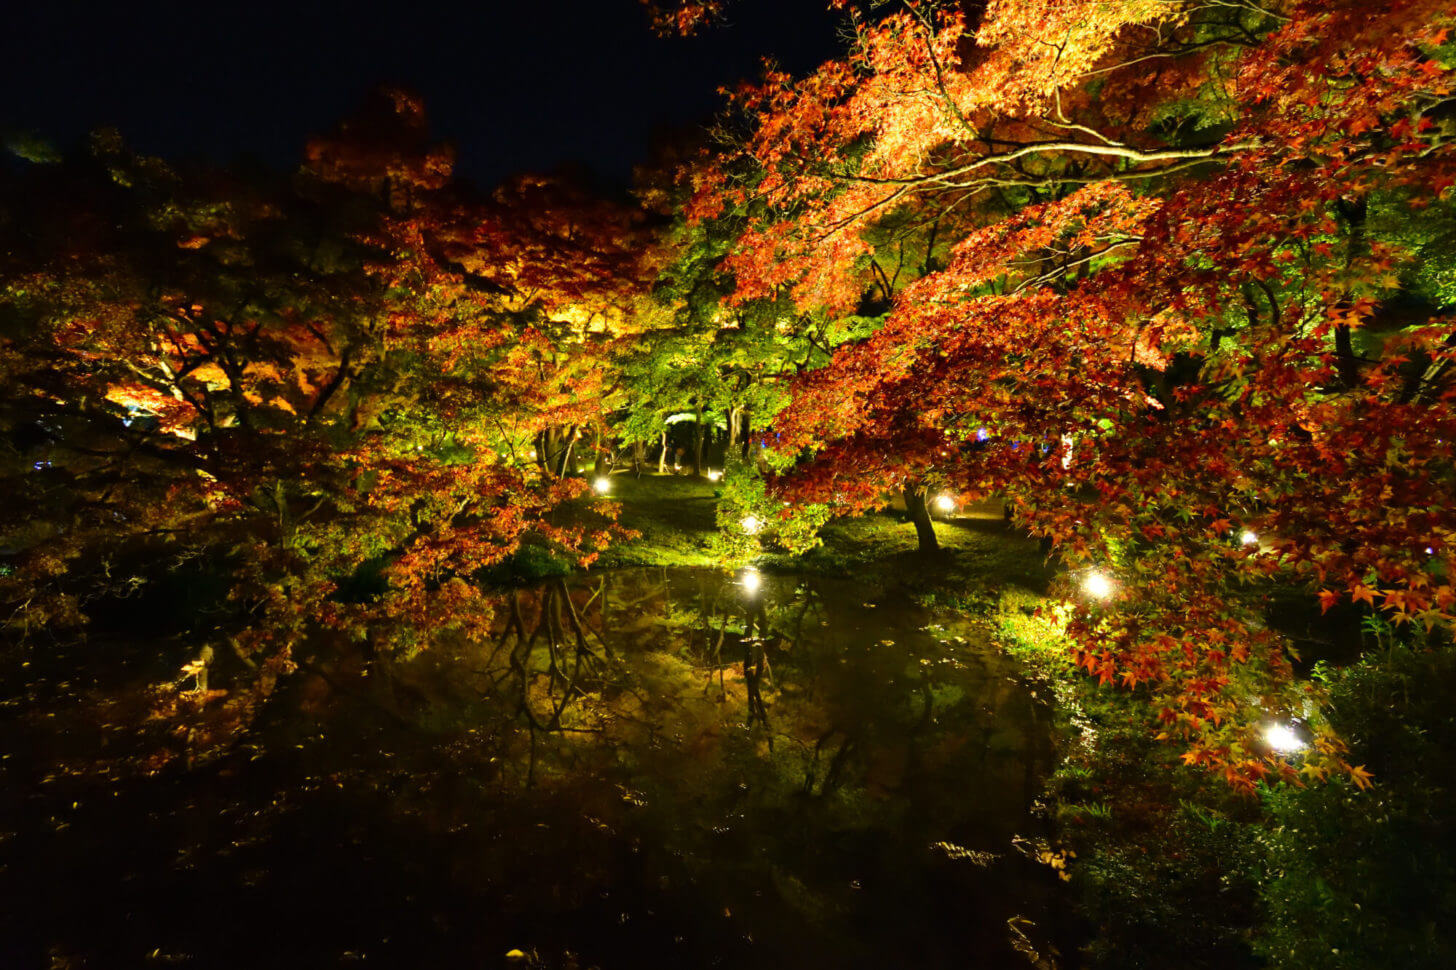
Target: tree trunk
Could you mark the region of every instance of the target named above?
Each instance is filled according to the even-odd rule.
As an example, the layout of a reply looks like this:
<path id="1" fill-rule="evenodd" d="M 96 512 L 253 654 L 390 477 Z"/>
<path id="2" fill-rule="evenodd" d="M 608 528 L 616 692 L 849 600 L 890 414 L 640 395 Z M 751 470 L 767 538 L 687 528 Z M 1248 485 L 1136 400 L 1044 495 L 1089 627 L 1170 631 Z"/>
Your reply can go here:
<path id="1" fill-rule="evenodd" d="M 661 434 L 661 447 L 658 464 L 658 474 L 666 474 L 666 466 L 668 446 L 668 433 L 665 428 Z"/>
<path id="2" fill-rule="evenodd" d="M 573 426 L 565 436 L 565 442 L 561 452 L 558 472 L 558 476 L 564 478 L 572 470 L 570 462 L 577 429 Z"/>
<path id="3" fill-rule="evenodd" d="M 644 443 L 639 440 L 632 442 L 631 449 L 634 477 L 640 478 L 645 464 L 645 448 Z"/>
<path id="4" fill-rule="evenodd" d="M 750 455 L 750 417 L 751 413 L 748 408 L 743 408 L 741 412 L 742 428 L 742 456 L 746 461 Z"/>
<path id="5" fill-rule="evenodd" d="M 594 475 L 599 476 L 606 474 L 607 470 L 607 458 L 603 443 L 602 429 L 598 426 L 595 430 L 594 439 L 594 449 L 595 453 L 594 468 Z"/>
<path id="6" fill-rule="evenodd" d="M 727 456 L 738 443 L 738 424 L 740 409 L 735 407 L 729 409 L 727 416 L 727 443 L 725 451 L 725 460 Z"/>
<path id="7" fill-rule="evenodd" d="M 936 552 L 939 548 L 927 502 L 927 489 L 922 485 L 904 487 L 902 494 L 909 515 L 916 528 L 920 553 Z"/>
<path id="8" fill-rule="evenodd" d="M 703 473 L 703 464 L 702 460 L 704 447 L 705 431 L 703 423 L 704 416 L 702 407 L 700 405 L 696 410 L 696 419 L 694 431 L 693 450 L 693 463 L 692 467 L 694 476 L 700 477 Z"/>

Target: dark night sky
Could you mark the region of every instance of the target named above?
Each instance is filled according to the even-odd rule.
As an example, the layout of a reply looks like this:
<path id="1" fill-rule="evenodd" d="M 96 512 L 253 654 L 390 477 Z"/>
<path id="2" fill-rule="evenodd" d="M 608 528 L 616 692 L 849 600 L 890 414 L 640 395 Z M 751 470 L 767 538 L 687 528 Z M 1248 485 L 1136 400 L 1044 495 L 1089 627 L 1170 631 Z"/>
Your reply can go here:
<path id="1" fill-rule="evenodd" d="M 250 154 L 277 168 L 296 165 L 308 135 L 325 131 L 356 106 L 367 89 L 380 82 L 400 84 L 423 94 L 436 131 L 459 146 L 461 174 L 484 186 L 514 172 L 582 162 L 616 184 L 626 184 L 633 163 L 643 160 L 654 128 L 702 123 L 721 104 L 716 88 L 756 74 L 764 54 L 801 73 L 838 51 L 837 22 L 824 0 L 737 0 L 728 23 L 687 41 L 653 36 L 638 0 L 529 0 L 467 4 L 394 3 L 384 12 L 367 3 L 229 2 L 80 4 L 61 1 L 16 3 L 0 29 L 0 128 L 34 131 L 68 148 L 93 127 L 115 125 L 135 148 L 172 159 L 200 156 L 220 161 Z"/>

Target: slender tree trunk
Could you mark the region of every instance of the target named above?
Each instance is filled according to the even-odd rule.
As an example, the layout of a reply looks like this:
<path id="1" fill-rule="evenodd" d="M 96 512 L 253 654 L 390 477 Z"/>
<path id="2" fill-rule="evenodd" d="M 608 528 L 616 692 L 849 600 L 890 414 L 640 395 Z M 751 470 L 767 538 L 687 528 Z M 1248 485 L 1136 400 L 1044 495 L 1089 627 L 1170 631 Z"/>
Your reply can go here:
<path id="1" fill-rule="evenodd" d="M 734 407 L 729 409 L 727 416 L 727 443 L 725 453 L 725 457 L 738 444 L 738 423 L 740 408 Z"/>
<path id="2" fill-rule="evenodd" d="M 750 429 L 751 411 L 747 408 L 741 409 L 742 431 L 742 436 L 741 440 L 742 448 L 742 456 L 745 460 L 749 458 L 751 441 Z"/>
<path id="3" fill-rule="evenodd" d="M 572 469 L 570 463 L 577 430 L 574 425 L 565 436 L 565 442 L 562 448 L 559 465 L 558 476 L 565 477 Z"/>
<path id="4" fill-rule="evenodd" d="M 705 430 L 703 422 L 704 414 L 703 409 L 700 405 L 696 410 L 696 419 L 694 432 L 693 463 L 693 474 L 700 477 L 703 472 L 703 464 L 702 460 L 705 436 Z"/>
<path id="5" fill-rule="evenodd" d="M 640 477 L 642 473 L 645 463 L 645 449 L 644 444 L 641 440 L 632 442 L 631 447 L 633 470 L 634 477 Z"/>
<path id="6" fill-rule="evenodd" d="M 595 453 L 594 468 L 594 475 L 599 476 L 606 474 L 607 470 L 607 458 L 603 443 L 603 437 L 600 425 L 595 429 L 594 440 L 594 449 Z"/>
<path id="7" fill-rule="evenodd" d="M 1368 249 L 1366 238 L 1367 200 L 1362 196 L 1351 199 L 1343 198 L 1337 200 L 1336 207 L 1349 225 L 1349 239 L 1345 262 L 1346 271 L 1350 270 L 1358 259 L 1364 256 Z M 1338 324 L 1335 328 L 1336 356 L 1337 369 L 1342 383 L 1346 389 L 1353 389 L 1360 384 L 1360 363 L 1354 350 L 1350 325 Z M 1351 305 L 1351 294 L 1347 293 L 1340 306 L 1347 307 Z"/>
<path id="8" fill-rule="evenodd" d="M 668 445 L 668 433 L 665 428 L 661 434 L 661 446 L 658 464 L 658 474 L 665 474 L 666 470 L 666 466 Z"/>
<path id="9" fill-rule="evenodd" d="M 904 487 L 902 494 L 909 515 L 916 528 L 920 553 L 936 552 L 939 548 L 927 502 L 927 489 L 922 485 Z"/>

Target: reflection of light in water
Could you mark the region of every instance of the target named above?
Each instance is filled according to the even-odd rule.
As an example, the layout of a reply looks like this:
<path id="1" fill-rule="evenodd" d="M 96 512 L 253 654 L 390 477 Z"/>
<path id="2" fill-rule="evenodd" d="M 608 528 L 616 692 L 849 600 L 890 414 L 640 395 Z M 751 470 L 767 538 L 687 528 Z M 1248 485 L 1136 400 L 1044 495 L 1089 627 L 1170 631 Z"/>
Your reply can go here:
<path id="1" fill-rule="evenodd" d="M 1253 532 L 1248 530 L 1244 530 L 1241 535 L 1240 540 L 1243 545 L 1258 545 L 1259 541 L 1258 536 Z"/>
<path id="2" fill-rule="evenodd" d="M 750 514 L 742 519 L 740 524 L 746 534 L 752 535 L 756 534 L 760 529 L 763 523 L 754 515 Z"/>
<path id="3" fill-rule="evenodd" d="M 749 568 L 742 573 L 741 584 L 747 593 L 753 594 L 757 592 L 761 585 L 762 581 L 762 577 L 755 569 Z"/>
<path id="4" fill-rule="evenodd" d="M 593 483 L 594 490 L 599 494 L 605 494 L 609 492 L 611 487 L 611 480 L 605 476 L 600 476 L 595 479 Z"/>
<path id="5" fill-rule="evenodd" d="M 1274 751 L 1281 753 L 1294 753 L 1304 750 L 1307 746 L 1291 725 L 1284 723 L 1274 723 L 1265 728 L 1264 739 Z"/>
<path id="6" fill-rule="evenodd" d="M 1111 579 L 1101 572 L 1096 570 L 1087 574 L 1083 581 L 1084 590 L 1094 598 L 1103 599 L 1108 598 L 1113 592 L 1115 587 Z"/>
<path id="7" fill-rule="evenodd" d="M 947 495 L 941 495 L 936 498 L 935 503 L 938 509 L 943 512 L 948 513 L 954 511 L 956 504 L 953 498 Z"/>

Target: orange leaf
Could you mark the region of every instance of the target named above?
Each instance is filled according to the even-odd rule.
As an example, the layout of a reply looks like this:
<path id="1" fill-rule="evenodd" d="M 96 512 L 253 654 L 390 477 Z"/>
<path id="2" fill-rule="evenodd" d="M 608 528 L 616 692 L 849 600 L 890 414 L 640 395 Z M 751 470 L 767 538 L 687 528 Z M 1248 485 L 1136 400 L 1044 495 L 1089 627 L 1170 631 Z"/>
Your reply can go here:
<path id="1" fill-rule="evenodd" d="M 1368 772 L 1363 765 L 1351 767 L 1349 771 L 1351 779 L 1360 790 L 1369 790 L 1372 786 L 1371 780 L 1373 777 L 1372 773 Z"/>

